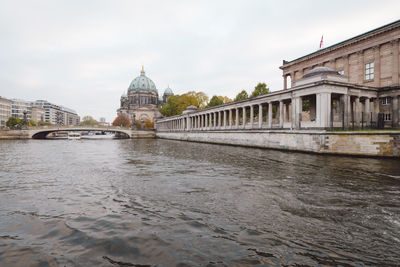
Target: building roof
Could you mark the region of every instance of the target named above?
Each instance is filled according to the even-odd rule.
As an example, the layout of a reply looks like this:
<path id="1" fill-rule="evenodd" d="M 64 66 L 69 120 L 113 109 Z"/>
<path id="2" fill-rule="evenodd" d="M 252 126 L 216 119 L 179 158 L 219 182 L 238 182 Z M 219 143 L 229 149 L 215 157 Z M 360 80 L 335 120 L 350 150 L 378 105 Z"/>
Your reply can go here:
<path id="1" fill-rule="evenodd" d="M 142 90 L 149 91 L 153 91 L 157 93 L 159 93 L 158 92 L 155 85 L 153 81 L 145 75 L 145 72 L 143 66 L 140 75 L 133 80 L 128 88 L 128 91 Z"/>
<path id="2" fill-rule="evenodd" d="M 168 87 L 165 89 L 164 94 L 165 95 L 173 95 L 173 91 L 172 90 L 169 86 L 168 84 Z"/>
<path id="3" fill-rule="evenodd" d="M 283 61 L 283 67 L 286 65 L 293 63 L 300 60 L 311 56 L 325 53 L 336 49 L 344 45 L 353 41 L 364 39 L 370 35 L 372 34 L 388 28 L 396 27 L 400 26 L 400 20 L 398 20 L 391 23 L 382 26 L 364 33 L 351 38 L 338 43 L 322 49 L 316 51 L 298 58 L 294 60 L 290 61 Z"/>
<path id="4" fill-rule="evenodd" d="M 304 78 L 312 77 L 313 76 L 323 74 L 333 74 L 338 75 L 340 74 L 336 71 L 328 67 L 317 67 L 313 69 L 305 74 L 303 77 Z"/>

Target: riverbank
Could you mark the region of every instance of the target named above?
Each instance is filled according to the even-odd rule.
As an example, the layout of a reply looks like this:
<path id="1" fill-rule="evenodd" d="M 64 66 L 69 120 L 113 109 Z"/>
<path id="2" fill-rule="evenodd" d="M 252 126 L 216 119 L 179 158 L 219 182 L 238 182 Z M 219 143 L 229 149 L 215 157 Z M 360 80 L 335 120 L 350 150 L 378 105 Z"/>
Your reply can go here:
<path id="1" fill-rule="evenodd" d="M 118 128 L 112 129 L 111 127 L 107 128 L 93 127 L 86 128 L 81 126 L 73 126 L 69 127 L 44 127 L 40 128 L 36 127 L 20 130 L 0 130 L 0 140 L 8 140 L 31 139 L 45 139 L 46 135 L 47 135 L 53 132 L 82 131 L 94 131 L 115 132 L 117 137 L 121 138 L 142 139 L 153 139 L 156 135 L 155 130 L 151 129 L 143 129 L 139 130 L 123 129 Z"/>
<path id="2" fill-rule="evenodd" d="M 223 130 L 219 131 L 201 131 L 179 132 L 156 132 L 158 138 L 198 142 L 233 145 L 284 150 L 289 150 L 322 154 L 352 155 L 357 156 L 384 157 L 400 157 L 400 131 L 396 130 L 390 131 L 350 131 L 336 132 L 309 130 L 294 131 L 288 130 Z"/>

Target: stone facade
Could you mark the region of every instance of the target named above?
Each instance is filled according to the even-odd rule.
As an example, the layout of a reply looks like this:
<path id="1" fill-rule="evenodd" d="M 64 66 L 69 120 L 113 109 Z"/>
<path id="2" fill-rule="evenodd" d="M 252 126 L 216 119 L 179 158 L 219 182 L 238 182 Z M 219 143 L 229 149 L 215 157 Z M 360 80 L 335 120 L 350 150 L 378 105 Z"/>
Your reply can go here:
<path id="1" fill-rule="evenodd" d="M 349 83 L 377 88 L 378 92 L 376 101 L 379 103 L 379 109 L 384 121 L 384 127 L 398 127 L 398 100 L 400 85 L 400 24 L 400 20 L 389 24 L 323 49 L 317 51 L 289 62 L 284 60 L 283 64 L 280 68 L 283 72 L 283 88 L 287 89 L 294 86 L 298 80 L 302 78 L 304 74 L 317 67 L 325 66 L 337 71 L 347 77 Z M 288 76 L 291 80 L 290 85 L 288 83 Z"/>
<path id="2" fill-rule="evenodd" d="M 45 120 L 45 109 L 38 107 L 32 106 L 31 109 L 31 120 L 32 120 L 39 124 L 44 122 Z"/>
<path id="3" fill-rule="evenodd" d="M 156 132 L 158 138 L 198 142 L 244 146 L 275 149 L 328 154 L 353 155 L 359 156 L 394 157 L 400 157 L 400 132 L 388 132 L 360 133 L 356 132 L 340 133 L 329 133 L 322 131 L 289 131 L 281 130 L 259 131 L 246 131 L 241 130 L 235 131 L 202 132 L 200 131 L 194 132 Z"/>
<path id="4" fill-rule="evenodd" d="M 0 128 L 3 127 L 7 126 L 6 125 L 7 120 L 11 117 L 12 105 L 12 101 L 8 99 L 0 97 Z"/>
<path id="5" fill-rule="evenodd" d="M 333 69 L 348 77 L 350 83 L 380 88 L 399 84 L 400 71 L 399 73 L 400 55 L 400 49 L 399 45 L 400 33 L 400 20 L 392 23 L 370 31 L 342 42 L 301 57 L 292 61 L 283 61 L 283 65 L 279 68 L 283 71 L 284 84 L 283 88 L 287 89 L 289 85 L 286 78 L 291 77 L 291 82 L 290 87 L 297 80 L 303 77 L 303 75 L 316 67 L 325 66 Z"/>
<path id="6" fill-rule="evenodd" d="M 120 99 L 120 107 L 117 111 L 118 115 L 122 114 L 126 114 L 131 120 L 138 120 L 142 124 L 148 120 L 153 122 L 157 117 L 161 117 L 161 115 L 158 111 L 158 107 L 165 103 L 169 96 L 173 95 L 172 90 L 168 87 L 165 91 L 163 97 L 159 97 L 157 88 L 154 82 L 149 78 L 145 74 L 143 66 L 140 75 L 133 80 L 128 88 L 127 93 L 123 93 Z"/>

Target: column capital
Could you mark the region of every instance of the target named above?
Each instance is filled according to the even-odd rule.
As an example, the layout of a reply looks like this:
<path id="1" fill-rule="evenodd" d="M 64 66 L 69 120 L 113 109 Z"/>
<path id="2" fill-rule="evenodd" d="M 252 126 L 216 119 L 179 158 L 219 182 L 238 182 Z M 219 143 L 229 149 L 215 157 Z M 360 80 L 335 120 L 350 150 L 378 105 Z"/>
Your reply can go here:
<path id="1" fill-rule="evenodd" d="M 379 43 L 378 45 L 376 45 L 372 47 L 374 51 L 374 52 L 378 52 L 380 48 L 380 47 Z"/>
<path id="2" fill-rule="evenodd" d="M 393 45 L 395 45 L 399 43 L 399 39 L 394 39 L 396 40 L 392 40 L 389 42 Z"/>

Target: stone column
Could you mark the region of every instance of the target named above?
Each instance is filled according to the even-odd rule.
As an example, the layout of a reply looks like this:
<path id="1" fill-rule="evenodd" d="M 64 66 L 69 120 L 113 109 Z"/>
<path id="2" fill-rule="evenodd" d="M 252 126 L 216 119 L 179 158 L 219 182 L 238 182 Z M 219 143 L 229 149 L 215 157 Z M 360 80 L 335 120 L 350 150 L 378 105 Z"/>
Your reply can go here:
<path id="1" fill-rule="evenodd" d="M 350 56 L 346 55 L 342 57 L 343 63 L 343 72 L 344 76 L 350 77 L 349 76 L 349 66 L 348 57 Z"/>
<path id="2" fill-rule="evenodd" d="M 225 129 L 227 125 L 226 111 L 225 109 L 223 112 L 224 127 Z"/>
<path id="3" fill-rule="evenodd" d="M 218 111 L 218 126 L 221 127 L 222 126 L 221 117 L 221 111 Z"/>
<path id="4" fill-rule="evenodd" d="M 362 50 L 358 52 L 359 62 L 358 60 L 359 68 L 360 68 L 359 71 L 358 83 L 361 85 L 364 83 L 365 73 L 364 55 L 364 50 L 363 52 Z"/>
<path id="5" fill-rule="evenodd" d="M 284 85 L 283 83 L 283 89 L 287 89 L 287 76 L 285 73 L 283 76 Z"/>
<path id="6" fill-rule="evenodd" d="M 213 117 L 214 119 L 213 123 L 214 121 L 213 128 L 216 129 L 217 125 L 217 113 L 215 112 L 213 112 Z"/>
<path id="7" fill-rule="evenodd" d="M 342 95 L 341 94 L 340 102 L 341 100 L 342 111 L 344 114 L 344 127 L 346 128 L 350 127 L 351 115 L 351 109 L 350 96 L 346 94 Z M 340 113 L 341 118 L 339 119 L 342 120 L 343 119 L 343 115 L 341 114 Z"/>
<path id="8" fill-rule="evenodd" d="M 365 104 L 364 107 L 365 105 L 364 115 L 364 119 L 366 123 L 365 125 L 368 126 L 366 127 L 370 126 L 370 119 L 371 121 L 370 112 L 370 98 L 366 98 L 365 100 Z"/>
<path id="9" fill-rule="evenodd" d="M 236 110 L 236 120 L 235 125 L 237 129 L 239 126 L 239 109 L 238 108 L 234 109 Z"/>
<path id="10" fill-rule="evenodd" d="M 355 99 L 355 125 L 356 127 L 360 127 L 360 99 L 361 98 L 357 97 Z"/>
<path id="11" fill-rule="evenodd" d="M 399 111 L 398 96 L 394 96 L 392 99 L 392 126 L 393 128 L 397 128 L 399 127 L 398 122 L 399 124 Z"/>
<path id="12" fill-rule="evenodd" d="M 374 82 L 375 86 L 380 87 L 381 74 L 380 61 L 380 46 L 378 45 L 374 47 Z"/>
<path id="13" fill-rule="evenodd" d="M 231 128 L 233 123 L 232 122 L 232 109 L 229 109 L 229 125 Z"/>
<path id="14" fill-rule="evenodd" d="M 295 81 L 295 73 L 293 72 L 290 73 L 291 79 L 291 88 L 292 88 Z"/>
<path id="15" fill-rule="evenodd" d="M 258 107 L 258 114 L 259 112 L 258 117 L 258 128 L 262 128 L 262 116 L 263 118 L 262 104 L 259 104 Z"/>
<path id="16" fill-rule="evenodd" d="M 272 106 L 273 106 L 271 101 L 270 103 L 269 101 L 268 106 L 268 128 L 272 128 L 272 115 L 273 111 Z"/>
<path id="17" fill-rule="evenodd" d="M 207 112 L 205 115 L 205 129 L 208 129 L 209 127 L 209 122 L 211 123 L 211 117 L 209 121 L 209 116 L 209 115 Z"/>
<path id="18" fill-rule="evenodd" d="M 279 102 L 279 128 L 283 128 L 284 117 L 283 110 L 283 102 L 281 99 Z"/>
<path id="19" fill-rule="evenodd" d="M 302 106 L 302 98 L 300 97 L 296 97 L 295 100 L 295 108 L 296 112 L 295 119 L 295 127 L 296 129 L 300 129 L 301 128 Z"/>
<path id="20" fill-rule="evenodd" d="M 254 106 L 252 105 L 250 105 L 250 128 L 253 128 L 254 120 Z"/>
<path id="21" fill-rule="evenodd" d="M 247 127 L 246 126 L 246 108 L 244 105 L 243 110 L 242 118 L 243 120 L 243 128 Z"/>
<path id="22" fill-rule="evenodd" d="M 376 125 L 377 125 L 378 119 L 378 115 L 380 112 L 379 105 L 380 107 L 379 102 L 379 98 L 375 98 L 373 101 L 374 109 L 373 119 Z"/>
<path id="23" fill-rule="evenodd" d="M 393 58 L 392 71 L 392 84 L 394 85 L 398 85 L 399 83 L 399 39 L 395 39 L 397 40 L 392 41 L 392 54 Z"/>

